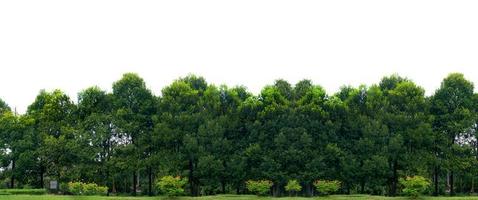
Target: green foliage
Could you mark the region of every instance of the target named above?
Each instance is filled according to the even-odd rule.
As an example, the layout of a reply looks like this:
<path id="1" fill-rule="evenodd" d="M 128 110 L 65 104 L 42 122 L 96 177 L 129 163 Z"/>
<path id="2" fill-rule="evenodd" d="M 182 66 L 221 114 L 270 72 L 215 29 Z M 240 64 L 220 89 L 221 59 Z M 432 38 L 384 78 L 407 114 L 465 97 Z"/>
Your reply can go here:
<path id="1" fill-rule="evenodd" d="M 3 114 L 5 112 L 10 111 L 10 107 L 0 98 L 0 114 Z"/>
<path id="2" fill-rule="evenodd" d="M 95 183 L 72 182 L 70 182 L 66 185 L 67 189 L 61 189 L 64 190 L 73 195 L 84 195 L 88 196 L 95 195 L 106 195 L 108 191 L 108 187 L 103 186 L 99 186 Z"/>
<path id="3" fill-rule="evenodd" d="M 321 195 L 329 195 L 337 192 L 340 188 L 341 182 L 336 180 L 316 180 L 314 183 L 314 185 Z"/>
<path id="4" fill-rule="evenodd" d="M 269 195 L 270 188 L 271 188 L 273 184 L 272 181 L 268 180 L 260 180 L 256 181 L 252 180 L 248 180 L 247 182 L 246 180 L 246 186 L 248 190 L 249 191 L 257 195 L 262 196 L 266 196 L 268 193 Z"/>
<path id="5" fill-rule="evenodd" d="M 0 189 L 0 195 L 42 195 L 47 193 L 46 189 Z"/>
<path id="6" fill-rule="evenodd" d="M 297 180 L 289 180 L 286 186 L 285 185 L 285 189 L 287 192 L 294 193 L 298 192 L 302 190 L 302 187 Z"/>
<path id="7" fill-rule="evenodd" d="M 400 179 L 400 183 L 403 187 L 402 191 L 404 195 L 409 196 L 413 198 L 416 198 L 427 190 L 430 184 L 429 180 L 421 176 L 408 176 L 410 177 L 402 178 Z"/>
<path id="8" fill-rule="evenodd" d="M 162 194 L 164 194 L 168 196 L 179 196 L 184 194 L 184 187 L 187 182 L 187 178 L 182 178 L 179 176 L 174 177 L 172 176 L 163 176 L 158 182 L 157 180 L 156 186 Z"/>
<path id="9" fill-rule="evenodd" d="M 437 178 L 438 194 L 445 194 L 443 180 L 448 179 L 451 184 L 449 194 L 453 195 L 456 185 L 462 193 L 475 185 L 478 163 L 476 156 L 478 129 L 478 94 L 474 93 L 473 83 L 457 72 L 444 79 L 439 89 L 430 97 L 425 96 L 425 90 L 409 79 L 395 75 L 384 77 L 378 84 L 342 87 L 335 95 L 330 95 L 319 85 L 315 85 L 309 80 L 303 80 L 294 85 L 282 79 L 264 87 L 258 95 L 253 95 L 241 86 L 232 88 L 207 83 L 204 78 L 192 75 L 177 79 L 155 95 L 137 74 L 127 73 L 112 85 L 111 93 L 94 86 L 79 92 L 77 104 L 61 90 L 41 91 L 23 116 L 15 113 L 0 99 L 0 188 L 20 188 L 26 185 L 36 188 L 44 188 L 49 179 L 62 182 L 61 188 L 70 188 L 64 184 L 76 180 L 103 184 L 117 194 L 137 193 L 153 195 L 153 187 L 159 187 L 153 175 L 157 173 L 160 177 L 174 173 L 189 179 L 180 179 L 181 187 L 171 185 L 173 195 L 187 193 L 192 196 L 250 192 L 261 195 L 269 193 L 272 183 L 256 181 L 246 185 L 244 181 L 257 178 L 278 183 L 270 193 L 275 196 L 283 195 L 287 190 L 291 195 L 301 190 L 298 186 L 304 187 L 304 195 L 313 195 L 314 180 L 319 177 L 325 180 L 342 180 L 340 184 L 316 181 L 320 194 L 338 193 L 341 186 L 346 191 L 368 194 L 395 196 L 400 191 L 399 176 L 404 173 L 434 174 Z M 102 192 L 93 185 L 76 183 L 71 185 L 72 193 L 87 195 Z"/>

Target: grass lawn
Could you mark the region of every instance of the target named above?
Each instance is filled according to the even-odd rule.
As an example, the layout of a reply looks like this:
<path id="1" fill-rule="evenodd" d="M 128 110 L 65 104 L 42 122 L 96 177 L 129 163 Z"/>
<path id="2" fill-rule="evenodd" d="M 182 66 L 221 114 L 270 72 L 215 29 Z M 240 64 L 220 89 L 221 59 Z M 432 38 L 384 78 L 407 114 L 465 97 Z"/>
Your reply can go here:
<path id="1" fill-rule="evenodd" d="M 379 196 L 357 195 L 335 195 L 327 197 L 316 197 L 312 198 L 294 197 L 283 197 L 279 198 L 265 197 L 260 197 L 248 195 L 220 195 L 216 196 L 192 197 L 185 197 L 175 198 L 175 200 L 267 200 L 271 199 L 284 200 L 316 200 L 314 199 L 322 200 L 364 200 L 368 199 L 373 200 L 395 200 L 408 199 L 403 197 L 387 197 Z M 36 195 L 32 196 L 28 195 L 0 195 L 0 200 L 117 200 L 164 200 L 162 199 L 168 200 L 164 197 L 114 197 L 92 196 L 71 196 L 49 195 Z M 427 200 L 478 200 L 478 196 L 474 197 L 426 197 L 420 199 Z"/>

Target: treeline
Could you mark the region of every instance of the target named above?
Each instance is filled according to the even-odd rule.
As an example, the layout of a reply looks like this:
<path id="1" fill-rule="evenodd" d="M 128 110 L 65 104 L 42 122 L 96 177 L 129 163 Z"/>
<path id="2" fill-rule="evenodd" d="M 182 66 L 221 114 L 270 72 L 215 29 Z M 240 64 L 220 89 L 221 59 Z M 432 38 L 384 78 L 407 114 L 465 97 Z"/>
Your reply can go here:
<path id="1" fill-rule="evenodd" d="M 168 175 L 187 177 L 186 192 L 192 196 L 225 193 L 247 193 L 245 182 L 249 180 L 272 180 L 272 195 L 280 196 L 285 194 L 284 188 L 288 180 L 298 180 L 302 188 L 301 195 L 313 195 L 315 180 L 337 180 L 342 182 L 340 193 L 363 193 L 395 196 L 400 192 L 399 178 L 416 175 L 427 177 L 432 183 L 430 194 L 474 193 L 478 172 L 478 154 L 477 129 L 478 95 L 474 93 L 473 83 L 465 79 L 462 74 L 454 73 L 444 79 L 439 89 L 430 97 L 425 96 L 425 90 L 408 79 L 395 75 L 382 78 L 380 83 L 371 86 L 343 87 L 336 94 L 328 95 L 323 88 L 305 79 L 293 85 L 284 80 L 278 80 L 272 85 L 267 86 L 256 96 L 241 87 L 216 86 L 208 83 L 201 77 L 191 75 L 177 80 L 162 90 L 160 96 L 155 96 L 145 85 L 144 81 L 137 74 L 129 73 L 113 84 L 111 94 L 94 86 L 79 92 L 77 105 L 62 90 L 41 91 L 24 115 L 16 115 L 4 102 L 0 100 L 0 155 L 2 167 L 0 173 L 2 187 L 23 188 L 47 188 L 50 179 L 63 183 L 74 181 L 90 182 L 109 187 L 110 193 L 157 194 L 153 183 L 161 177 Z"/>

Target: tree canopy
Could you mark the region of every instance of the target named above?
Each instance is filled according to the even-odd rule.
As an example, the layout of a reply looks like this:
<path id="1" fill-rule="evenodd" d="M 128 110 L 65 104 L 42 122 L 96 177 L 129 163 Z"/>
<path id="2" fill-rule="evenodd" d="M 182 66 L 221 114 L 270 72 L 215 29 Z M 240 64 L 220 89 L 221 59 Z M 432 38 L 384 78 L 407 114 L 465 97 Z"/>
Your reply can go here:
<path id="1" fill-rule="evenodd" d="M 278 196 L 288 195 L 287 191 L 306 196 L 317 194 L 316 183 L 340 183 L 339 193 L 357 193 L 397 196 L 401 188 L 399 180 L 415 176 L 429 178 L 433 187 L 429 192 L 435 194 L 475 193 L 478 162 L 478 94 L 474 93 L 474 85 L 461 74 L 454 73 L 447 76 L 432 96 L 426 96 L 424 89 L 407 78 L 394 75 L 384 77 L 379 83 L 367 86 L 343 86 L 336 94 L 328 94 L 321 86 L 304 79 L 293 85 L 282 78 L 266 86 L 256 96 L 241 86 L 232 87 L 210 84 L 202 77 L 191 75 L 177 79 L 155 95 L 138 74 L 128 73 L 112 85 L 112 93 L 93 86 L 80 92 L 76 103 L 60 90 L 47 91 L 41 90 L 24 115 L 13 113 L 5 102 L 0 99 L 0 187 L 20 188 L 24 187 L 45 188 L 51 179 L 64 183 L 77 181 L 107 186 L 110 193 L 154 195 L 160 193 L 155 183 L 163 177 L 173 177 L 187 182 L 184 192 L 192 196 L 225 193 L 248 193 L 246 182 L 271 181 L 271 194 Z M 291 180 L 294 184 L 294 190 L 290 190 Z"/>

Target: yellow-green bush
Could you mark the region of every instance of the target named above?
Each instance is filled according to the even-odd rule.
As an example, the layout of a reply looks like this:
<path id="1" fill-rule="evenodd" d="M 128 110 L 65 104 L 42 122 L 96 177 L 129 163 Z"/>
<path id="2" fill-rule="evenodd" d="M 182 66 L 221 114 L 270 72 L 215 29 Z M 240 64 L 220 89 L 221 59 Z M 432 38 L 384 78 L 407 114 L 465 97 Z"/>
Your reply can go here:
<path id="1" fill-rule="evenodd" d="M 409 176 L 404 179 L 400 177 L 399 183 L 403 186 L 402 193 L 407 196 L 414 198 L 418 197 L 421 194 L 425 192 L 428 188 L 430 184 L 429 180 L 421 176 Z"/>
<path id="2" fill-rule="evenodd" d="M 108 191 L 108 187 L 104 186 L 99 186 L 95 183 L 72 182 L 70 182 L 66 185 L 67 189 L 63 188 L 61 189 L 64 190 L 68 193 L 72 194 L 73 195 L 106 195 Z"/>
<path id="3" fill-rule="evenodd" d="M 272 181 L 268 180 L 260 180 L 256 181 L 252 180 L 248 180 L 246 183 L 246 186 L 249 191 L 260 196 L 264 196 L 268 194 L 273 184 Z"/>
<path id="4" fill-rule="evenodd" d="M 285 185 L 285 190 L 290 193 L 294 194 L 302 190 L 302 187 L 297 180 L 289 180 L 286 186 Z"/>
<path id="5" fill-rule="evenodd" d="M 336 192 L 340 189 L 341 182 L 336 180 L 318 180 L 314 182 L 314 185 L 321 195 L 327 195 L 332 194 Z"/>
<path id="6" fill-rule="evenodd" d="M 156 184 L 156 186 L 162 194 L 164 194 L 168 196 L 179 196 L 184 194 L 184 187 L 187 182 L 187 178 L 182 178 L 178 176 L 175 177 L 171 176 L 163 176 Z"/>

